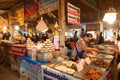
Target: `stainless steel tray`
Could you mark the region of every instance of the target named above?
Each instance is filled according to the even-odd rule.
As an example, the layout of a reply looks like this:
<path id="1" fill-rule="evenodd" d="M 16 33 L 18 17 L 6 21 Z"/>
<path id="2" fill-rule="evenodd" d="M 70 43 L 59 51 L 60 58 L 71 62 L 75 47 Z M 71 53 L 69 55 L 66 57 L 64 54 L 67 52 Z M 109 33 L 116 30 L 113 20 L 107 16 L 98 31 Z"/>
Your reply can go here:
<path id="1" fill-rule="evenodd" d="M 96 57 L 96 58 L 106 60 L 111 60 L 112 61 L 114 57 L 115 56 L 104 54 L 98 54 Z"/>
<path id="2" fill-rule="evenodd" d="M 98 59 L 94 59 L 94 61 L 90 64 L 100 68 L 102 68 L 106 70 L 109 69 L 111 62 L 110 60 L 106 60 Z M 99 66 L 95 64 L 95 61 L 99 60 L 97 61 L 103 61 L 107 63 L 107 67 Z"/>
<path id="3" fill-rule="evenodd" d="M 79 78 L 80 78 L 84 80 L 86 80 L 86 78 L 84 76 L 87 70 L 89 69 L 93 69 L 100 70 L 102 73 L 102 75 L 100 79 L 97 80 L 103 80 L 104 75 L 106 71 L 105 70 L 105 69 L 97 67 L 93 65 L 90 65 L 88 66 L 81 71 L 80 72 L 76 72 L 72 75 Z"/>
<path id="4" fill-rule="evenodd" d="M 110 55 L 114 55 L 115 53 L 115 51 L 111 51 L 106 49 L 104 50 L 99 50 L 99 53 L 104 54 Z"/>
<path id="5" fill-rule="evenodd" d="M 115 45 L 101 45 L 106 49 L 99 49 L 99 46 L 100 45 L 94 45 L 95 48 L 98 48 L 99 50 L 99 53 L 105 54 L 114 55 L 115 53 L 115 51 L 111 51 L 107 48 L 111 47 L 115 48 Z"/>

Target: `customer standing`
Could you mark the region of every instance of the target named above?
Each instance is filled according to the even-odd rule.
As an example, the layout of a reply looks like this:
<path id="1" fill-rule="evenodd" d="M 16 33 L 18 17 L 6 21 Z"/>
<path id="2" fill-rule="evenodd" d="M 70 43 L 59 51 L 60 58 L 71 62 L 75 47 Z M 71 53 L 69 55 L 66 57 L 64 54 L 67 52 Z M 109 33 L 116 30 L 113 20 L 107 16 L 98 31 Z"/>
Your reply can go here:
<path id="1" fill-rule="evenodd" d="M 116 48 L 109 47 L 109 49 L 115 51 L 120 54 L 120 29 L 118 29 L 118 35 L 116 41 Z M 118 55 L 118 62 L 120 62 L 120 55 Z"/>
<path id="2" fill-rule="evenodd" d="M 114 42 L 115 45 L 116 43 L 116 38 L 117 40 L 116 36 L 117 38 L 116 33 L 116 32 L 114 32 L 112 38 Z"/>
<path id="3" fill-rule="evenodd" d="M 78 39 L 77 35 L 77 31 L 75 31 L 73 38 L 75 43 L 76 43 Z"/>
<path id="4" fill-rule="evenodd" d="M 100 34 L 98 38 L 98 44 L 100 44 L 104 43 L 104 37 L 102 36 L 102 32 L 100 32 Z"/>
<path id="5" fill-rule="evenodd" d="M 0 42 L 3 38 L 3 32 L 0 32 Z"/>
<path id="6" fill-rule="evenodd" d="M 115 53 L 119 53 L 115 55 L 117 55 L 117 64 L 120 63 L 120 29 L 118 29 L 118 35 L 116 41 L 116 46 L 118 47 L 115 48 L 109 47 L 110 50 L 115 51 L 117 52 Z M 118 80 L 120 79 L 120 73 L 118 73 Z M 118 68 L 118 70 L 119 70 L 119 69 Z"/>
<path id="7" fill-rule="evenodd" d="M 84 29 L 81 29 L 80 37 L 83 38 L 84 34 L 86 34 L 84 31 Z"/>

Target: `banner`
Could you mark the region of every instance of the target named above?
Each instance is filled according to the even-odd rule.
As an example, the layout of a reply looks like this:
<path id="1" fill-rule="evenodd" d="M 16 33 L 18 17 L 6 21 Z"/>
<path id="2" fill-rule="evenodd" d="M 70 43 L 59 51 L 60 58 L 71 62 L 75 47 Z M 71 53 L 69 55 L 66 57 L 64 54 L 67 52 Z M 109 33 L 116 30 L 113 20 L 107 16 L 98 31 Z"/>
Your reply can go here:
<path id="1" fill-rule="evenodd" d="M 8 29 L 9 29 L 8 24 L 8 20 L 6 19 L 1 18 L 0 21 L 0 31 L 3 31 L 3 27 L 6 26 L 7 28 Z"/>
<path id="2" fill-rule="evenodd" d="M 68 23 L 71 24 L 80 24 L 80 17 L 72 14 L 70 13 L 68 13 Z"/>
<path id="3" fill-rule="evenodd" d="M 28 17 L 32 18 L 36 16 L 37 16 L 37 15 L 39 12 L 39 6 L 38 2 L 32 1 L 26 4 L 25 5 L 24 10 L 25 8 L 24 12 L 25 10 L 25 16 Z"/>
<path id="4" fill-rule="evenodd" d="M 71 76 L 73 75 L 69 75 L 65 73 L 55 70 L 46 66 L 42 65 L 41 69 L 42 67 L 42 80 L 83 80 L 78 78 Z"/>
<path id="5" fill-rule="evenodd" d="M 24 8 L 22 8 L 16 11 L 16 16 L 17 22 L 18 22 L 22 25 L 24 25 Z"/>
<path id="6" fill-rule="evenodd" d="M 41 63 L 36 61 L 31 60 L 29 57 L 23 57 L 20 61 L 20 79 L 23 80 L 41 80 Z"/>

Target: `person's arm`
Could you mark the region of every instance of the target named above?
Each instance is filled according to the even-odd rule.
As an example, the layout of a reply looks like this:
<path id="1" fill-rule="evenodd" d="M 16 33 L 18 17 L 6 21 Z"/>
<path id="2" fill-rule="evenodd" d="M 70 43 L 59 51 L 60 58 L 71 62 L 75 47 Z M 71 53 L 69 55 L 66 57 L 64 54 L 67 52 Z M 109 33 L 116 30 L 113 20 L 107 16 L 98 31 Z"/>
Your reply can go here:
<path id="1" fill-rule="evenodd" d="M 120 50 L 117 49 L 112 47 L 107 48 L 112 51 L 116 51 L 114 52 L 120 53 Z"/>
<path id="2" fill-rule="evenodd" d="M 86 51 L 94 51 L 98 52 L 99 50 L 96 48 L 94 48 L 86 47 Z"/>
<path id="3" fill-rule="evenodd" d="M 97 48 L 93 48 L 87 47 L 84 41 L 80 39 L 79 39 L 76 44 L 77 48 L 80 53 L 81 50 L 90 51 L 97 51 L 98 53 L 98 49 Z"/>
<path id="4" fill-rule="evenodd" d="M 120 53 L 120 50 L 116 49 L 115 51 L 118 53 Z"/>

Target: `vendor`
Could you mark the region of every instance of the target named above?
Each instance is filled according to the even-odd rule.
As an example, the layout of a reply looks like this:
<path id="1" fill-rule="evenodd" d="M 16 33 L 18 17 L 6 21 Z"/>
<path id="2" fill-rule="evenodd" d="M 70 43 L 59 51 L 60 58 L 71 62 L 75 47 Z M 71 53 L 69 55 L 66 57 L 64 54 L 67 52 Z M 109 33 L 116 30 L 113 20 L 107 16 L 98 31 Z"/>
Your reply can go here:
<path id="1" fill-rule="evenodd" d="M 3 32 L 3 40 L 9 40 L 10 36 L 10 33 L 9 32 L 5 32 L 4 34 Z"/>
<path id="2" fill-rule="evenodd" d="M 3 38 L 3 32 L 0 32 L 0 42 Z"/>
<path id="3" fill-rule="evenodd" d="M 118 35 L 116 39 L 116 43 L 115 43 L 117 47 L 118 48 L 109 47 L 110 50 L 115 51 L 118 53 L 120 53 L 120 29 L 118 29 Z M 115 38 L 114 37 L 114 39 L 115 39 Z"/>
<path id="4" fill-rule="evenodd" d="M 19 41 L 19 43 L 23 43 L 27 40 L 26 39 L 22 34 L 23 33 L 19 31 L 17 35 L 13 36 L 13 38 L 15 41 Z"/>
<path id="5" fill-rule="evenodd" d="M 53 43 L 54 37 L 52 29 L 48 29 L 46 33 L 46 34 L 49 40 L 50 39 Z"/>
<path id="6" fill-rule="evenodd" d="M 86 34 L 85 35 L 84 33 L 83 38 L 79 38 L 75 45 L 75 46 L 72 56 L 75 57 L 75 61 L 76 61 L 80 58 L 82 58 L 85 54 L 86 51 L 88 51 L 92 53 L 94 51 L 98 51 L 98 49 L 94 48 L 87 47 L 87 43 L 92 39 L 92 35 L 89 33 Z"/>
<path id="7" fill-rule="evenodd" d="M 118 29 L 118 35 L 116 39 L 116 48 L 111 47 L 107 48 L 111 50 L 112 51 L 114 51 L 119 54 L 115 54 L 117 55 L 117 63 L 120 63 L 120 29 Z M 118 73 L 118 80 L 120 79 L 120 73 Z M 119 70 L 119 69 L 118 68 L 118 70 Z"/>

